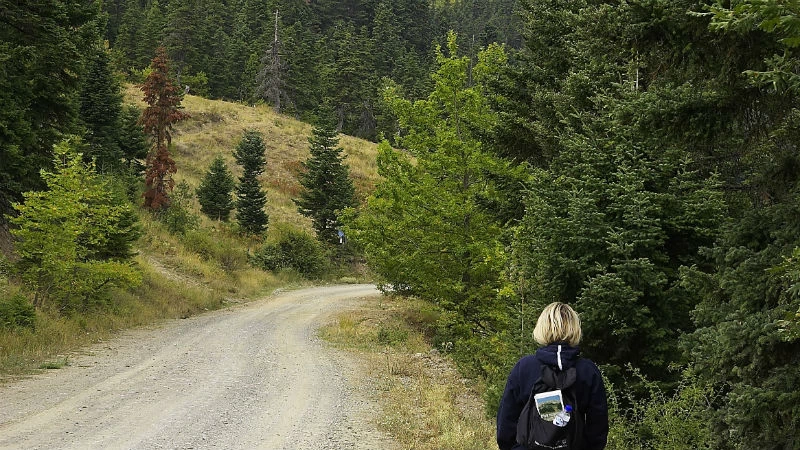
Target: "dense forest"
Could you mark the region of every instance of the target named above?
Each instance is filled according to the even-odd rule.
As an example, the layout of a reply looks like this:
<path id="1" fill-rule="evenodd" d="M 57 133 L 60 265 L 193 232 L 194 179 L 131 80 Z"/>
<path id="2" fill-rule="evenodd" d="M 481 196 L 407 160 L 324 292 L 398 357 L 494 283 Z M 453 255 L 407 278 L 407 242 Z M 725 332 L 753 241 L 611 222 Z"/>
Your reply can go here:
<path id="1" fill-rule="evenodd" d="M 157 122 L 148 130 L 147 112 L 121 106 L 120 80 L 150 86 L 176 106 L 181 92 L 248 103 L 265 102 L 280 112 L 314 123 L 319 160 L 306 163 L 308 190 L 320 163 L 333 166 L 342 187 L 329 195 L 339 203 L 313 218 L 320 241 L 336 243 L 335 229 L 344 228 L 352 251 L 364 257 L 385 289 L 430 301 L 436 308 L 431 338 L 457 361 L 464 373 L 486 381 L 488 409 L 495 408 L 510 366 L 534 347 L 530 332 L 541 307 L 556 299 L 572 304 L 581 314 L 585 337 L 581 350 L 600 365 L 614 393 L 611 448 L 800 449 L 800 164 L 800 50 L 800 4 L 778 0 L 462 1 L 328 0 L 117 0 L 102 2 L 36 0 L 31 2 L 3 2 L 0 17 L 0 208 L 17 240 L 19 260 L 9 272 L 30 286 L 31 297 L 13 299 L 40 307 L 44 295 L 56 295 L 65 306 L 89 297 L 89 284 L 56 294 L 48 290 L 69 273 L 47 249 L 71 239 L 70 256 L 83 269 L 120 288 L 137 280 L 124 261 L 138 235 L 130 209 L 119 200 L 142 186 L 160 148 L 168 159 L 170 121 Z M 355 206 L 335 140 L 337 132 L 379 141 L 378 168 L 382 179 L 364 202 Z M 59 225 L 90 214 L 93 225 L 49 227 L 46 241 L 38 224 L 53 219 L 49 205 L 57 204 Z M 235 186 L 220 161 L 214 170 L 227 193 Z M 225 196 L 221 206 L 203 206 L 226 218 L 233 207 Z M 297 200 L 306 215 L 323 210 L 307 197 Z M 169 199 L 173 186 L 163 186 L 162 210 L 181 205 Z M 71 154 L 70 147 L 82 147 L 87 165 Z M 178 122 L 179 109 L 166 110 Z"/>

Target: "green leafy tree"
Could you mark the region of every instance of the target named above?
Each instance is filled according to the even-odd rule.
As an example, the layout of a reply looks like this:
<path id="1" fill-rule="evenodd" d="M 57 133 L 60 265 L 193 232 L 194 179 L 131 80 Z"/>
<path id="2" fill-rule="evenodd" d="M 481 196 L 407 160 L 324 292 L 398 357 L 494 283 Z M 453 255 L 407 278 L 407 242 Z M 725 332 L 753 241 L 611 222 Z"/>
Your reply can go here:
<path id="1" fill-rule="evenodd" d="M 226 222 L 234 206 L 232 195 L 235 184 L 233 176 L 225 163 L 224 158 L 218 154 L 212 162 L 197 191 L 197 196 L 201 207 L 201 211 L 210 218 Z"/>
<path id="2" fill-rule="evenodd" d="M 254 235 L 260 235 L 266 231 L 268 224 L 269 218 L 264 209 L 266 204 L 266 194 L 262 189 L 258 177 L 264 172 L 266 165 L 265 152 L 266 148 L 260 133 L 249 129 L 244 134 L 234 153 L 235 160 L 242 168 L 242 174 L 239 179 L 239 184 L 236 190 L 236 218 L 241 228 L 247 233 Z"/>
<path id="3" fill-rule="evenodd" d="M 299 199 L 293 199 L 300 213 L 312 219 L 312 224 L 319 240 L 333 244 L 339 243 L 338 231 L 342 226 L 338 217 L 340 212 L 347 208 L 355 206 L 355 190 L 342 154 L 342 148 L 338 146 L 337 132 L 333 128 L 322 126 L 316 126 L 309 140 L 310 146 L 310 157 L 303 163 L 304 171 L 300 176 L 300 182 L 304 189 Z"/>
<path id="4" fill-rule="evenodd" d="M 173 124 L 189 116 L 180 110 L 181 95 L 179 89 L 170 79 L 168 62 L 165 47 L 159 47 L 151 65 L 152 70 L 142 86 L 144 94 L 144 100 L 148 105 L 143 111 L 140 122 L 144 130 L 152 139 L 153 147 L 148 155 L 145 176 L 146 191 L 143 195 L 144 199 L 144 206 L 155 211 L 169 207 L 169 193 L 175 185 L 172 176 L 177 170 L 175 163 L 168 152 L 171 144 L 171 132 Z"/>
<path id="5" fill-rule="evenodd" d="M 12 231 L 17 240 L 16 250 L 20 258 L 16 266 L 27 287 L 35 294 L 34 305 L 38 307 L 52 307 L 58 310 L 86 310 L 109 301 L 108 293 L 111 288 L 125 288 L 137 285 L 141 280 L 141 275 L 129 261 L 133 253 L 133 245 L 140 234 L 137 217 L 130 203 L 103 178 L 97 175 L 92 164 L 86 164 L 75 150 L 78 145 L 65 141 L 55 147 L 55 172 L 41 172 L 48 188 L 45 192 L 25 192 L 25 202 L 14 206 L 19 215 L 10 220 L 16 226 Z"/>

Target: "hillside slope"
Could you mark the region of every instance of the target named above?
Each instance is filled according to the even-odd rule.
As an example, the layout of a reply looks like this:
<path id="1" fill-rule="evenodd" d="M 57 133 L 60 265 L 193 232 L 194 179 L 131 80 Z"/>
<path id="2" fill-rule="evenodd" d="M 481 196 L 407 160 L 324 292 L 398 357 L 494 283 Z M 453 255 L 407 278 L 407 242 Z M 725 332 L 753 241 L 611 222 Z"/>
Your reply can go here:
<path id="1" fill-rule="evenodd" d="M 301 163 L 309 157 L 308 137 L 313 133 L 311 125 L 287 116 L 277 114 L 267 105 L 250 106 L 218 100 L 210 100 L 187 94 L 182 102 L 183 110 L 192 117 L 175 125 L 173 137 L 173 154 L 178 170 L 175 176 L 176 184 L 184 180 L 195 189 L 216 155 L 221 154 L 234 174 L 238 176 L 240 171 L 233 157 L 233 152 L 244 131 L 250 129 L 262 132 L 267 149 L 267 168 L 261 182 L 267 193 L 267 210 L 271 223 L 293 223 L 308 227 L 310 222 L 298 213 L 291 199 L 297 197 L 301 189 L 298 179 Z M 358 198 L 363 201 L 373 187 L 378 177 L 376 163 L 377 145 L 371 142 L 340 134 L 340 144 L 346 156 L 345 162 L 349 167 Z M 137 86 L 128 85 L 125 90 L 125 100 L 142 108 L 146 106 L 141 100 L 143 94 Z"/>

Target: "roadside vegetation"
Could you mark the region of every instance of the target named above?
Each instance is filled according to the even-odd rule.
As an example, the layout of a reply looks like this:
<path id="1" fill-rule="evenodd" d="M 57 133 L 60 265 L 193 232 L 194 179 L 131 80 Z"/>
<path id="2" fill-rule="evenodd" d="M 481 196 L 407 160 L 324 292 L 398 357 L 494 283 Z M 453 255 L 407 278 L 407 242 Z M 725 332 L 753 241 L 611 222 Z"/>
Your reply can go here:
<path id="1" fill-rule="evenodd" d="M 234 0 L 201 2 L 104 2 L 102 7 L 75 0 L 11 3 L 0 33 L 0 104 L 0 248 L 11 261 L 0 261 L 0 354 L 26 355 L 16 370 L 67 365 L 60 343 L 163 317 L 179 317 L 263 293 L 272 286 L 316 280 L 375 279 L 385 291 L 431 305 L 424 320 L 409 317 L 373 332 L 380 342 L 416 346 L 403 322 L 421 326 L 426 343 L 453 360 L 462 376 L 474 381 L 491 418 L 512 364 L 535 346 L 529 333 L 541 308 L 556 299 L 572 304 L 582 317 L 582 354 L 598 363 L 611 388 L 612 448 L 797 449 L 800 442 L 800 370 L 800 121 L 800 6 L 777 0 L 696 0 L 431 2 L 398 9 L 390 1 L 304 2 Z M 233 155 L 245 136 L 255 136 L 267 159 L 252 165 Z M 46 332 L 41 343 L 15 343 L 33 330 Z M 196 197 L 205 179 L 219 196 Z M 144 87 L 127 86 L 121 95 L 121 79 Z M 398 361 L 398 371 L 416 366 Z"/>
<path id="2" fill-rule="evenodd" d="M 475 381 L 463 378 L 451 360 L 431 345 L 430 340 L 438 318 L 435 307 L 423 301 L 389 295 L 365 301 L 362 309 L 342 314 L 320 330 L 321 337 L 336 346 L 358 355 L 369 375 L 366 389 L 371 389 L 379 399 L 382 409 L 375 419 L 380 429 L 394 437 L 402 449 L 429 450 L 483 450 L 495 447 L 494 422 L 487 415 L 481 395 L 483 387 Z"/>
<path id="3" fill-rule="evenodd" d="M 17 263 L 0 254 L 0 383 L 43 369 L 69 365 L 69 354 L 89 344 L 109 338 L 122 329 L 152 324 L 165 319 L 180 318 L 260 297 L 279 287 L 299 287 L 322 281 L 365 281 L 364 269 L 357 264 L 338 264 L 348 260 L 347 252 L 340 252 L 331 258 L 330 249 L 317 243 L 309 219 L 299 214 L 292 201 L 302 189 L 297 177 L 309 150 L 310 125 L 276 114 L 267 106 L 253 107 L 186 96 L 181 104 L 190 117 L 175 126 L 172 146 L 177 167 L 171 207 L 158 215 L 133 207 L 139 237 L 131 245 L 132 257 L 124 264 L 136 273 L 136 282 L 127 287 L 110 287 L 104 294 L 102 303 L 90 307 L 66 308 L 61 303 L 32 308 L 32 294 L 20 281 Z M 270 225 L 264 236 L 249 236 L 241 232 L 236 222 L 215 220 L 204 215 L 195 193 L 204 175 L 216 158 L 224 160 L 234 175 L 241 175 L 241 168 L 235 162 L 233 152 L 246 129 L 257 130 L 266 138 L 268 168 L 261 181 L 266 193 Z M 358 195 L 365 196 L 377 177 L 374 167 L 375 144 L 342 135 L 341 142 Z M 124 88 L 125 102 L 142 109 L 142 90 L 130 84 Z M 135 201 L 142 193 L 138 190 L 128 195 Z"/>

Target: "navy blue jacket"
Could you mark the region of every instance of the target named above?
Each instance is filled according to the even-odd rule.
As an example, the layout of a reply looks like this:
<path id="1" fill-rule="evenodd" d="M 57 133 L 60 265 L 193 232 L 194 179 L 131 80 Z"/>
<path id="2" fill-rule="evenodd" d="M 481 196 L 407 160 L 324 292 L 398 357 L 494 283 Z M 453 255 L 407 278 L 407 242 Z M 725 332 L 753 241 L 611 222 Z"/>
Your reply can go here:
<path id="1" fill-rule="evenodd" d="M 518 418 L 529 397 L 534 384 L 541 376 L 542 365 L 545 364 L 557 369 L 565 370 L 575 366 L 577 378 L 575 389 L 579 410 L 585 413 L 584 450 L 601 450 L 606 446 L 608 430 L 608 411 L 606 394 L 602 378 L 598 368 L 592 361 L 584 358 L 578 358 L 579 349 L 568 345 L 555 343 L 537 350 L 535 354 L 526 356 L 519 360 L 509 375 L 497 416 L 497 440 L 500 450 L 517 450 L 525 448 L 515 442 Z"/>

